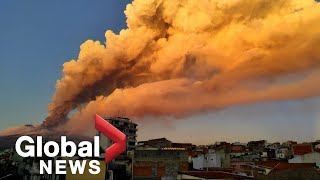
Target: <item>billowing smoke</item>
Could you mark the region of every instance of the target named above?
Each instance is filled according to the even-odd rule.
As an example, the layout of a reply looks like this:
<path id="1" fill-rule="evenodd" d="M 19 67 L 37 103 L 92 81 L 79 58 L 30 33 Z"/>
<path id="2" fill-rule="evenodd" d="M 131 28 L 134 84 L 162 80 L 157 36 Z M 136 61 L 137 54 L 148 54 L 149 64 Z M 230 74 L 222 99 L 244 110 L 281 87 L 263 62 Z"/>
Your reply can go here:
<path id="1" fill-rule="evenodd" d="M 98 113 L 106 116 L 121 115 L 131 117 L 158 116 L 170 116 L 181 117 L 194 113 L 219 109 L 233 105 L 263 101 L 270 101 L 302 98 L 320 95 L 320 4 L 313 0 L 197 0 L 134 0 L 125 10 L 128 28 L 123 30 L 117 35 L 110 31 L 105 32 L 106 40 L 105 45 L 97 41 L 89 40 L 82 44 L 78 59 L 65 63 L 63 67 L 63 78 L 56 83 L 56 92 L 49 107 L 49 114 L 43 125 L 53 127 L 64 123 L 66 127 L 88 128 L 87 124 L 92 124 L 93 114 Z M 66 125 L 68 113 L 80 106 L 81 110 L 73 115 Z"/>

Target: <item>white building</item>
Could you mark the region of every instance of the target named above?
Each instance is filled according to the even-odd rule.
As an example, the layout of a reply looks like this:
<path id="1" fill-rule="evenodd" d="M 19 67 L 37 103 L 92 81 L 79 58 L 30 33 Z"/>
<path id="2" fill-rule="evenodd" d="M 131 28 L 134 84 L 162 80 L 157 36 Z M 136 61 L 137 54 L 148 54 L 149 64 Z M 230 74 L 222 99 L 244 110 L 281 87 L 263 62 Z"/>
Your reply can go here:
<path id="1" fill-rule="evenodd" d="M 320 167 L 320 153 L 318 152 L 313 152 L 311 153 L 310 153 L 302 155 L 295 155 L 295 157 L 291 159 L 288 160 L 289 163 L 316 163 L 317 166 Z"/>
<path id="2" fill-rule="evenodd" d="M 288 159 L 290 155 L 290 151 L 288 147 L 281 147 L 283 148 L 279 148 L 275 150 L 275 152 L 276 158 L 281 159 Z"/>
<path id="3" fill-rule="evenodd" d="M 203 170 L 207 168 L 220 167 L 221 167 L 221 159 L 220 154 L 213 152 L 203 155 L 199 155 L 196 157 L 192 158 L 193 166 L 193 168 L 199 170 Z"/>

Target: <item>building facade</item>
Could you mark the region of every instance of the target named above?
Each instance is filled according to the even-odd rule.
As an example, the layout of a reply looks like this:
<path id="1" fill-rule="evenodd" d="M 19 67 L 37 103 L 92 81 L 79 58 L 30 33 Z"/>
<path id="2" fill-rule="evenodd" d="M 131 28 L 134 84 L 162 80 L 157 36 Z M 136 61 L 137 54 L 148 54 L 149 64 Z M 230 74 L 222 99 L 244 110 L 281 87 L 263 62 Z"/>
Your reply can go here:
<path id="1" fill-rule="evenodd" d="M 103 118 L 115 127 L 126 135 L 127 139 L 127 151 L 131 151 L 134 150 L 137 140 L 136 141 L 137 133 L 137 124 L 132 122 L 129 118 L 121 117 L 110 117 L 106 118 Z M 100 147 L 102 147 L 104 149 L 111 146 L 113 143 L 110 139 L 104 136 L 103 134 L 99 133 L 100 139 Z M 126 151 L 125 154 L 127 153 Z"/>
<path id="2" fill-rule="evenodd" d="M 176 179 L 178 171 L 187 171 L 189 166 L 188 161 L 188 154 L 186 150 L 182 148 L 160 148 L 162 149 L 154 148 L 139 148 L 134 151 L 133 166 L 133 179 L 138 180 L 146 179 L 150 180 L 155 179 L 155 180 L 160 179 Z"/>

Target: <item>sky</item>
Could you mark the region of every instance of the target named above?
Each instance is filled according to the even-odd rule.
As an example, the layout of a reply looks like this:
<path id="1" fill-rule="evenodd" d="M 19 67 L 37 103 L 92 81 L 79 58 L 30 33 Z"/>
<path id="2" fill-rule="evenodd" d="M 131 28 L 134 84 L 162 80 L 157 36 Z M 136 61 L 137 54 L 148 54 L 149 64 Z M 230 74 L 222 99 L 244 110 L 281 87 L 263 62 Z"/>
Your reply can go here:
<path id="1" fill-rule="evenodd" d="M 84 0 L 56 1 L 43 1 L 39 0 L 25 1 L 17 1 L 5 0 L 0 2 L 0 115 L 0 130 L 15 126 L 26 124 L 40 124 L 47 115 L 47 106 L 54 92 L 56 80 L 60 79 L 61 75 L 62 64 L 73 59 L 77 59 L 80 45 L 89 39 L 105 41 L 104 32 L 109 29 L 117 32 L 126 27 L 125 16 L 123 12 L 128 1 L 97 0 L 93 1 Z M 139 125 L 139 139 L 146 140 L 151 138 L 164 137 L 176 142 L 193 142 L 197 144 L 212 143 L 216 141 L 247 141 L 255 139 L 267 139 L 271 141 L 284 141 L 290 139 L 301 141 L 308 141 L 320 139 L 320 98 L 309 98 L 309 99 L 275 102 L 269 102 L 232 107 L 215 112 L 207 112 L 191 116 L 182 120 L 173 120 L 169 117 L 160 120 L 151 118 L 146 122 Z"/>
<path id="2" fill-rule="evenodd" d="M 0 129 L 27 123 L 39 123 L 47 116 L 47 105 L 50 101 L 55 89 L 56 80 L 60 79 L 62 66 L 64 62 L 77 58 L 80 45 L 88 39 L 105 41 L 104 32 L 109 29 L 117 32 L 126 27 L 125 16 L 123 12 L 129 1 L 125 0 L 120 1 L 102 0 L 91 1 L 85 0 L 75 0 L 65 1 L 61 0 L 53 1 L 43 1 L 39 0 L 25 1 L 16 1 L 6 0 L 0 2 L 0 67 Z"/>
<path id="3" fill-rule="evenodd" d="M 169 117 L 165 124 L 160 121 L 151 121 L 148 123 L 140 125 L 138 133 L 138 137 L 145 140 L 152 138 L 157 138 L 160 134 L 169 139 L 175 142 L 196 142 L 196 144 L 208 144 L 221 141 L 234 142 L 247 142 L 253 140 L 267 140 L 270 142 L 284 142 L 290 140 L 301 142 L 311 142 L 320 139 L 320 98 L 311 98 L 307 99 L 294 101 L 270 102 L 260 103 L 243 106 L 232 107 L 215 112 L 209 112 L 195 115 L 182 120 L 172 121 Z"/>

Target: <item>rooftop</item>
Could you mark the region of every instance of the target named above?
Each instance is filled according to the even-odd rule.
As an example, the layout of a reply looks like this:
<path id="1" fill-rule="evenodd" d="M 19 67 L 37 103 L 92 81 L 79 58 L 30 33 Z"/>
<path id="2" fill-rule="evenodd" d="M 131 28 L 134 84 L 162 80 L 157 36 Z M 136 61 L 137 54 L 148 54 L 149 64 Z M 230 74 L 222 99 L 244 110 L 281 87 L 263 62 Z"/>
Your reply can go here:
<path id="1" fill-rule="evenodd" d="M 285 161 L 259 161 L 254 163 L 258 166 L 259 166 L 272 169 L 270 173 L 283 171 L 287 170 L 298 169 L 306 169 L 313 168 L 315 165 L 315 163 L 289 163 Z"/>
<path id="2" fill-rule="evenodd" d="M 179 174 L 183 174 L 191 176 L 200 177 L 198 178 L 215 179 L 228 179 L 226 178 L 235 179 L 254 179 L 253 177 L 240 175 L 227 172 L 221 171 L 182 171 L 184 172 L 179 172 Z"/>
<path id="3" fill-rule="evenodd" d="M 104 118 L 105 120 L 120 121 L 125 122 L 136 125 L 137 127 L 137 124 L 132 121 L 128 118 L 124 117 L 118 117 L 120 116 L 116 117 L 108 117 Z"/>

